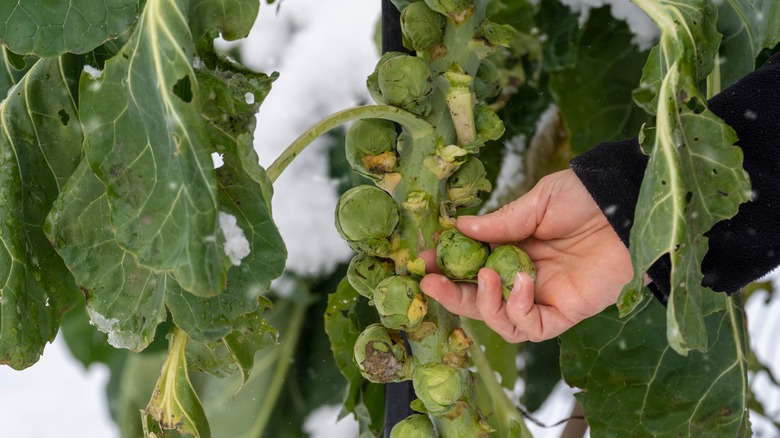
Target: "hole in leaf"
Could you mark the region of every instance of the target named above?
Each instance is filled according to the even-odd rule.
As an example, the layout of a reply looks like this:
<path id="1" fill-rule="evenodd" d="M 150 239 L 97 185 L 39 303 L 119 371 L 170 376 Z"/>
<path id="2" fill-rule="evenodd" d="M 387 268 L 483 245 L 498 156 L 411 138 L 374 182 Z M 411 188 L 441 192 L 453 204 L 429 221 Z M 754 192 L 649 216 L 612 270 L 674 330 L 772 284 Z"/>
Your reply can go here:
<path id="1" fill-rule="evenodd" d="M 63 126 L 67 126 L 70 119 L 70 117 L 68 113 L 63 109 L 61 109 L 58 113 L 62 122 Z"/>
<path id="2" fill-rule="evenodd" d="M 26 67 L 26 62 L 24 56 L 16 54 L 12 52 L 6 48 L 3 48 L 6 54 L 10 64 L 14 69 L 21 71 Z"/>
<path id="3" fill-rule="evenodd" d="M 173 93 L 183 100 L 185 102 L 190 103 L 193 97 L 190 78 L 189 75 L 185 75 L 185 76 L 177 81 L 173 88 Z"/>
<path id="4" fill-rule="evenodd" d="M 714 175 L 718 175 L 718 171 L 714 168 L 712 170 L 712 174 Z"/>
<path id="5" fill-rule="evenodd" d="M 693 195 L 694 194 L 690 191 L 689 190 L 686 194 L 686 204 L 689 204 L 691 202 Z"/>
<path id="6" fill-rule="evenodd" d="M 667 184 L 666 180 L 661 180 L 661 185 L 665 186 Z"/>

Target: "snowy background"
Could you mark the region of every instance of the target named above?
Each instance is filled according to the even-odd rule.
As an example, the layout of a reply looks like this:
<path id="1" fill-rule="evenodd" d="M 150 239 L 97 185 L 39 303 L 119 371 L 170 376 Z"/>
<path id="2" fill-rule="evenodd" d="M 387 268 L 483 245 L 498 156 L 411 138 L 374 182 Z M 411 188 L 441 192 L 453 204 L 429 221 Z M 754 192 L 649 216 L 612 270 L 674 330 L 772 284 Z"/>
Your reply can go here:
<path id="1" fill-rule="evenodd" d="M 370 101 L 364 83 L 379 57 L 373 38 L 379 14 L 380 0 L 284 0 L 280 6 L 264 6 L 254 30 L 241 47 L 243 61 L 252 68 L 265 72 L 278 71 L 281 75 L 259 112 L 256 146 L 263 167 L 269 165 L 293 139 L 325 115 Z M 94 365 L 85 371 L 72 357 L 59 336 L 46 350 L 40 362 L 28 370 L 20 372 L 0 366 L 0 436 L 27 438 L 70 436 L 105 438 L 118 437 L 118 432 L 109 417 L 104 391 L 109 374 L 106 366 Z M 316 143 L 297 159 L 275 184 L 274 215 L 289 249 L 289 268 L 303 274 L 325 273 L 350 257 L 351 252 L 332 227 L 332 212 L 337 199 L 335 185 L 327 176 L 326 143 Z M 757 353 L 764 363 L 773 364 L 775 373 L 780 374 L 780 348 L 772 333 L 780 333 L 780 299 L 765 305 L 763 293 L 757 293 L 747 305 L 751 342 L 759 347 Z M 658 32 L 647 17 L 626 0 L 560 0 L 586 17 L 590 8 L 611 4 L 616 18 L 625 19 L 636 35 L 635 43 L 643 47 L 651 45 Z M 318 410 L 308 418 L 305 428 L 313 437 L 328 438 L 357 436 L 356 425 L 347 418 L 336 426 L 335 419 L 340 407 L 330 406 Z M 548 402 L 535 417 L 545 424 L 553 424 L 569 416 L 573 405 L 572 389 L 560 383 Z M 760 375 L 754 382 L 771 413 L 780 413 L 780 392 L 768 390 L 766 376 Z M 563 426 L 544 429 L 529 423 L 534 435 L 540 437 L 559 436 Z M 762 419 L 753 417 L 756 436 L 762 436 Z M 775 275 L 775 287 L 780 287 L 779 277 Z"/>

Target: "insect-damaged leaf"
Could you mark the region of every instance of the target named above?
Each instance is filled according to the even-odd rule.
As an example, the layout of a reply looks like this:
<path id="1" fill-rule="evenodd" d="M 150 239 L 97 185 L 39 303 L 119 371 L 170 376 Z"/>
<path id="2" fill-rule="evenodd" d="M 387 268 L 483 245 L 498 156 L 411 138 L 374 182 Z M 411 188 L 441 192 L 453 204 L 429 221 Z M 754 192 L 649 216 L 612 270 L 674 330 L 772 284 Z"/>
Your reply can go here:
<path id="1" fill-rule="evenodd" d="M 575 396 L 582 406 L 593 436 L 750 436 L 747 406 L 747 367 L 742 309 L 736 304 L 739 298 L 730 298 L 725 309 L 705 317 L 705 326 L 711 335 L 707 353 L 694 351 L 685 357 L 675 353 L 665 339 L 666 319 L 663 307 L 655 300 L 645 300 L 637 312 L 626 318 L 620 318 L 615 307 L 611 307 L 600 314 L 584 321 L 561 336 L 561 369 L 566 382 L 583 390 Z"/>
<path id="2" fill-rule="evenodd" d="M 22 54 L 33 54 L 43 57 L 55 57 L 66 52 L 79 53 L 89 52 L 107 40 L 126 31 L 136 19 L 142 0 L 81 0 L 61 1 L 39 0 L 6 0 L 0 3 L 0 42 L 8 46 L 12 51 Z"/>
<path id="3" fill-rule="evenodd" d="M 185 290 L 200 296 L 214 296 L 224 289 L 230 262 L 223 250 L 224 238 L 217 223 L 218 207 L 215 176 L 200 112 L 200 93 L 191 65 L 194 49 L 186 18 L 189 2 L 185 0 L 149 0 L 137 24 L 134 35 L 118 55 L 107 62 L 101 76 L 85 77 L 81 84 L 82 119 L 88 135 L 87 157 L 94 171 L 106 186 L 116 238 L 120 245 L 135 255 L 139 262 L 156 270 L 170 272 Z"/>
<path id="4" fill-rule="evenodd" d="M 0 343 L 0 361 L 20 370 L 36 362 L 46 343 L 55 337 L 62 314 L 74 304 L 79 295 L 73 278 L 43 233 L 42 227 L 47 213 L 62 187 L 77 165 L 81 154 L 82 134 L 69 77 L 77 76 L 84 62 L 72 56 L 38 61 L 21 81 L 13 87 L 0 108 L 0 228 Z"/>
<path id="5" fill-rule="evenodd" d="M 670 345 L 681 355 L 693 349 L 707 351 L 707 329 L 704 322 L 705 308 L 714 292 L 702 286 L 701 262 L 709 246 L 704 235 L 715 223 L 736 214 L 739 204 L 749 199 L 749 183 L 747 174 L 742 168 L 742 150 L 733 146 L 737 138 L 733 130 L 704 106 L 705 99 L 698 91 L 698 85 L 711 71 L 719 37 L 715 29 L 716 13 L 711 3 L 700 0 L 677 2 L 637 0 L 638 4 L 658 23 L 662 31 L 661 42 L 652 50 L 642 78 L 643 90 L 636 94 L 638 102 L 656 114 L 655 130 L 645 129 L 639 139 L 643 149 L 650 157 L 639 195 L 630 241 L 635 277 L 625 288 L 618 301 L 622 316 L 629 313 L 639 302 L 645 274 L 653 263 L 665 256 L 670 257 L 671 265 L 667 334 Z"/>

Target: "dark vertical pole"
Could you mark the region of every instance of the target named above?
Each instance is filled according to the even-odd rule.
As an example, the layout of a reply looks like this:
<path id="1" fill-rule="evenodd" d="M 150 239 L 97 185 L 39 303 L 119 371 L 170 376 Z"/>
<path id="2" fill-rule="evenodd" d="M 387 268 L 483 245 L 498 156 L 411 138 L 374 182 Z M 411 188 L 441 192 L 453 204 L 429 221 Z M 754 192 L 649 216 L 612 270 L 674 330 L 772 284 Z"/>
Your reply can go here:
<path id="1" fill-rule="evenodd" d="M 390 433 L 394 425 L 413 413 L 409 404 L 416 398 L 411 381 L 385 384 L 385 400 L 384 433 L 385 438 L 389 438 Z M 392 51 L 409 52 L 403 47 L 400 26 L 400 13 L 390 0 L 382 0 L 381 36 L 382 54 Z"/>

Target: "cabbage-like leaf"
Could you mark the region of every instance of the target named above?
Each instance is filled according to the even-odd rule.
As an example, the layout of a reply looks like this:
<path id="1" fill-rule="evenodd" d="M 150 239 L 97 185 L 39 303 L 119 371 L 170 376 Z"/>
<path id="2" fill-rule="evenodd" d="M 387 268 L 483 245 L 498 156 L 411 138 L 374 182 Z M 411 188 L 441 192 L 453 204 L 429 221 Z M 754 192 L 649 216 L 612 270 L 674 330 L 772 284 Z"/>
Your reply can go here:
<path id="1" fill-rule="evenodd" d="M 135 21 L 140 9 L 141 0 L 79 0 L 61 1 L 39 0 L 6 0 L 0 3 L 0 44 L 8 46 L 13 52 L 23 54 L 32 54 L 43 57 L 54 57 L 69 52 L 82 54 L 93 50 L 104 42 L 125 32 Z"/>
<path id="2" fill-rule="evenodd" d="M 37 361 L 46 343 L 53 340 L 64 312 L 73 306 L 78 297 L 78 290 L 70 273 L 44 234 L 42 227 L 46 216 L 54 201 L 79 162 L 83 137 L 76 108 L 71 77 L 77 77 L 84 60 L 71 56 L 38 61 L 18 84 L 13 86 L 0 107 L 0 219 L 0 313 L 0 363 L 19 369 L 29 366 Z"/>
<path id="3" fill-rule="evenodd" d="M 711 71 L 719 40 L 715 27 L 716 11 L 711 3 L 703 0 L 660 1 L 636 0 L 637 4 L 653 18 L 661 29 L 661 42 L 651 52 L 642 80 L 643 90 L 635 97 L 656 115 L 655 130 L 645 129 L 640 137 L 642 148 L 650 156 L 639 195 L 634 224 L 630 234 L 632 262 L 635 270 L 635 277 L 624 289 L 618 302 L 622 315 L 628 314 L 641 300 L 644 276 L 650 266 L 662 257 L 670 257 L 671 267 L 667 335 L 670 344 L 679 354 L 686 354 L 691 350 L 706 351 L 708 343 L 704 308 L 711 299 L 712 291 L 702 286 L 701 262 L 709 246 L 705 234 L 715 223 L 736 214 L 739 204 L 748 200 L 750 189 L 748 177 L 742 166 L 742 150 L 732 145 L 738 140 L 733 130 L 705 107 L 705 99 L 698 90 L 698 85 Z"/>
<path id="4" fill-rule="evenodd" d="M 230 260 L 224 251 L 224 238 L 218 223 L 218 205 L 215 175 L 200 111 L 201 95 L 192 66 L 194 47 L 187 20 L 189 0 L 148 0 L 131 38 L 118 55 L 107 61 L 102 74 L 85 77 L 81 83 L 82 120 L 88 137 L 86 155 L 93 170 L 106 186 L 112 223 L 118 244 L 137 257 L 138 262 L 157 271 L 169 272 L 186 291 L 204 297 L 217 295 L 225 288 Z"/>
<path id="5" fill-rule="evenodd" d="M 705 326 L 711 335 L 707 353 L 693 351 L 687 356 L 682 356 L 673 351 L 665 337 L 666 317 L 663 307 L 655 300 L 647 300 L 628 318 L 620 318 L 614 305 L 598 315 L 582 322 L 561 336 L 561 369 L 566 382 L 583 390 L 575 396 L 582 406 L 593 436 L 751 436 L 747 407 L 747 361 L 742 310 L 738 304 L 739 297 L 729 298 L 725 309 L 705 317 Z"/>

